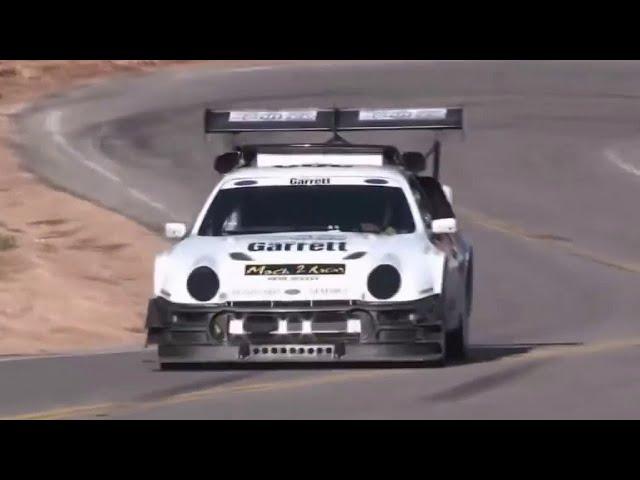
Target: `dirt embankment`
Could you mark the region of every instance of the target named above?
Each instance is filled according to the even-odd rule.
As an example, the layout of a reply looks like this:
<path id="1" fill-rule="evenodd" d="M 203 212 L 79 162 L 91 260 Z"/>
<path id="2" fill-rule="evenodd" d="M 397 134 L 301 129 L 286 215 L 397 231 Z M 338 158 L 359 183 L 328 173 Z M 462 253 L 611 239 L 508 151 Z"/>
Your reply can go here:
<path id="1" fill-rule="evenodd" d="M 7 147 L 10 126 L 7 114 L 15 110 L 17 105 L 32 100 L 38 96 L 117 74 L 138 74 L 162 68 L 181 68 L 191 63 L 182 61 L 129 61 L 0 61 L 0 355 L 36 354 L 127 345 L 140 345 L 144 342 L 143 327 L 146 302 L 151 292 L 153 256 L 167 245 L 151 232 L 126 219 L 62 192 L 47 187 L 34 176 L 21 169 L 17 158 Z M 227 61 L 218 63 L 222 68 L 258 64 L 262 62 Z"/>

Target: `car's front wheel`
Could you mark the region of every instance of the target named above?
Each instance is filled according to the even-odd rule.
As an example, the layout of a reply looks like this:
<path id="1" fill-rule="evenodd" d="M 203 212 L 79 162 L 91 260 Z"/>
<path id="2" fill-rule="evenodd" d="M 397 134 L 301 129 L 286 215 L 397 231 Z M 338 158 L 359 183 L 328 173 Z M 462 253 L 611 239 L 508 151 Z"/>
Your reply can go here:
<path id="1" fill-rule="evenodd" d="M 454 360 L 462 360 L 467 357 L 468 349 L 467 339 L 468 325 L 468 317 L 461 317 L 459 326 L 445 333 L 445 344 L 444 348 L 445 352 L 445 357 L 447 361 Z"/>
<path id="2" fill-rule="evenodd" d="M 445 356 L 446 360 L 462 360 L 468 357 L 468 346 L 469 320 L 471 315 L 473 280 L 473 264 L 470 262 L 465 285 L 465 303 L 464 314 L 460 315 L 459 324 L 456 328 L 445 332 Z"/>

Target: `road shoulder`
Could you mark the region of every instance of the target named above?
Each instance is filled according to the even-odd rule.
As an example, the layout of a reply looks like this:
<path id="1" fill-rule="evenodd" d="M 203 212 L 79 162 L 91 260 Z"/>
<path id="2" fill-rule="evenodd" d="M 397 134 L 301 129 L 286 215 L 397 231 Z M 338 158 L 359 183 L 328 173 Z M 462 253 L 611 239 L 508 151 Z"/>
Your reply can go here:
<path id="1" fill-rule="evenodd" d="M 152 266 L 154 255 L 167 246 L 155 233 L 115 213 L 51 187 L 24 169 L 16 151 L 12 149 L 12 115 L 38 99 L 117 77 L 125 78 L 167 69 L 193 68 L 194 63 L 182 61 L 0 61 L 0 355 L 41 355 L 99 348 L 130 347 L 142 346 L 144 339 L 143 328 L 146 303 L 151 291 Z M 236 68 L 259 65 L 259 61 L 224 61 L 211 66 L 223 68 Z"/>

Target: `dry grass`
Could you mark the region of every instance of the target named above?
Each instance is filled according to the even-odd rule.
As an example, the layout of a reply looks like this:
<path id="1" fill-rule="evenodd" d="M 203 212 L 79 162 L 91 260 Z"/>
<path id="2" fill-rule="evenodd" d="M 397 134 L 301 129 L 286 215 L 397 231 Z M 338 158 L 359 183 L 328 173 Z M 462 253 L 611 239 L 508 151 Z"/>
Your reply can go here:
<path id="1" fill-rule="evenodd" d="M 90 61 L 0 61 L 0 211 L 3 217 L 0 226 L 0 290 L 0 355 L 49 353 L 80 349 L 144 344 L 143 328 L 147 301 L 151 293 L 153 256 L 168 245 L 154 234 L 127 219 L 65 193 L 48 188 L 34 176 L 22 170 L 18 161 L 6 146 L 10 124 L 6 115 L 16 110 L 18 105 L 33 100 L 36 96 L 48 94 L 116 74 L 138 74 L 161 68 L 181 68 L 191 62 L 142 60 L 110 61 Z M 264 61 L 220 61 L 210 63 L 221 68 L 250 66 L 268 63 Z"/>
<path id="2" fill-rule="evenodd" d="M 10 124 L 6 114 L 14 111 L 16 106 L 37 96 L 117 73 L 140 73 L 171 64 L 171 62 L 136 61 L 0 61 L 0 213 L 0 329 L 0 355 L 49 353 L 69 350 L 130 344 L 141 345 L 143 341 L 144 307 L 150 291 L 151 267 L 154 254 L 164 248 L 164 243 L 154 235 L 130 221 L 66 194 L 46 187 L 34 176 L 21 170 L 19 162 L 6 146 Z M 125 249 L 123 238 L 132 240 Z"/>

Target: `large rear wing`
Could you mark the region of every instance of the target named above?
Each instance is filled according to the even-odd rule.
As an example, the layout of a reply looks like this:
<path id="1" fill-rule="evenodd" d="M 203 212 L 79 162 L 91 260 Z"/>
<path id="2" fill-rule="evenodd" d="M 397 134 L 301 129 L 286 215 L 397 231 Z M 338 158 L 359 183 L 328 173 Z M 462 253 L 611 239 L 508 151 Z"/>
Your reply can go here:
<path id="1" fill-rule="evenodd" d="M 303 131 L 325 131 L 330 132 L 376 130 L 432 130 L 463 129 L 463 109 L 459 107 L 451 108 L 382 109 L 340 109 L 260 111 L 215 111 L 209 109 L 205 110 L 204 127 L 206 134 L 221 133 Z"/>

